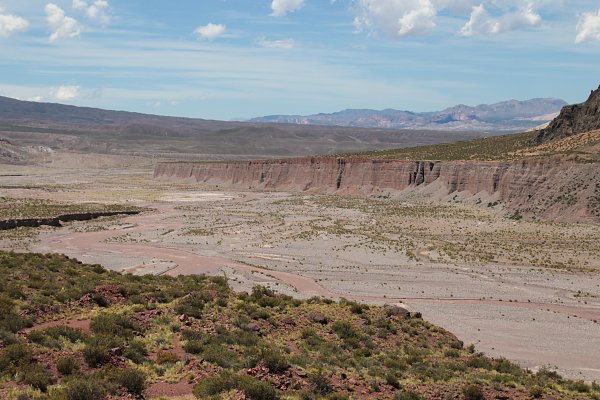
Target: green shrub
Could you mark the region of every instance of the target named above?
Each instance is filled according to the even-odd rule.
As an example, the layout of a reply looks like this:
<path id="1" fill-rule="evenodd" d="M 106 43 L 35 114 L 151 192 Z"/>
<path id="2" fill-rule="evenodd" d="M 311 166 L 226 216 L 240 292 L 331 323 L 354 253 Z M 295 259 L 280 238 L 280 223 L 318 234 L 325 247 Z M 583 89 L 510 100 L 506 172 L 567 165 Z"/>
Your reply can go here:
<path id="1" fill-rule="evenodd" d="M 392 387 L 396 389 L 398 389 L 400 388 L 400 384 L 398 380 L 398 378 L 396 374 L 392 372 L 388 372 L 386 375 L 386 383 Z"/>
<path id="2" fill-rule="evenodd" d="M 146 376 L 140 371 L 136 369 L 132 368 L 127 368 L 123 369 L 120 369 L 113 371 L 113 379 L 110 380 L 117 383 L 123 387 L 130 393 L 138 396 L 142 394 L 146 386 Z"/>
<path id="3" fill-rule="evenodd" d="M 114 348 L 120 348 L 119 343 L 113 338 L 105 336 L 97 336 L 89 339 L 83 351 L 83 355 L 86 362 L 90 367 L 95 368 L 110 361 L 110 350 Z"/>
<path id="4" fill-rule="evenodd" d="M 192 340 L 199 341 L 203 339 L 203 335 L 200 331 L 196 331 L 188 329 L 183 329 L 181 332 L 181 336 L 183 340 L 190 341 Z"/>
<path id="5" fill-rule="evenodd" d="M 185 315 L 189 317 L 200 318 L 202 317 L 202 312 L 205 306 L 208 302 L 212 301 L 212 297 L 209 293 L 204 291 L 192 293 L 186 297 L 180 300 L 178 305 L 175 308 L 176 313 Z"/>
<path id="6" fill-rule="evenodd" d="M 123 315 L 111 313 L 102 313 L 92 318 L 90 326 L 94 333 L 124 337 L 132 337 L 134 332 L 141 332 L 141 328 L 132 321 Z"/>
<path id="7" fill-rule="evenodd" d="M 331 384 L 329 379 L 322 371 L 318 371 L 315 373 L 309 374 L 308 378 L 312 392 L 319 395 L 324 395 L 330 393 L 332 390 Z"/>
<path id="8" fill-rule="evenodd" d="M 488 358 L 481 354 L 477 354 L 473 356 L 467 361 L 467 366 L 471 368 L 485 369 L 488 370 L 492 369 L 492 363 Z"/>
<path id="9" fill-rule="evenodd" d="M 29 364 L 19 369 L 18 377 L 21 382 L 41 391 L 45 392 L 49 386 L 54 382 L 50 373 L 42 367 L 36 364 Z"/>
<path id="10" fill-rule="evenodd" d="M 250 400 L 277 400 L 279 397 L 276 390 L 269 384 L 245 374 L 234 374 L 226 371 L 219 374 L 202 380 L 195 386 L 193 392 L 196 397 L 202 399 L 235 389 L 242 391 Z"/>
<path id="11" fill-rule="evenodd" d="M 96 400 L 103 399 L 107 392 L 107 388 L 105 382 L 92 375 L 93 376 L 79 377 L 68 381 L 65 386 L 63 393 L 65 400 Z"/>
<path id="12" fill-rule="evenodd" d="M 538 386 L 534 386 L 534 387 L 530 389 L 529 394 L 531 397 L 536 399 L 542 397 L 544 393 L 544 389 Z"/>
<path id="13" fill-rule="evenodd" d="M 279 397 L 275 388 L 269 384 L 247 375 L 242 375 L 241 379 L 239 380 L 238 389 L 242 391 L 249 399 L 254 400 L 277 400 Z"/>
<path id="14" fill-rule="evenodd" d="M 16 343 L 8 346 L 0 352 L 0 372 L 14 374 L 17 368 L 31 363 L 33 359 L 31 350 L 25 345 L 21 343 Z"/>
<path id="15" fill-rule="evenodd" d="M 425 397 L 418 393 L 414 391 L 407 390 L 399 393 L 394 396 L 394 400 L 425 400 Z"/>
<path id="16" fill-rule="evenodd" d="M 201 354 L 203 350 L 204 347 L 201 341 L 192 340 L 186 342 L 183 347 L 186 352 L 192 354 Z"/>
<path id="17" fill-rule="evenodd" d="M 260 358 L 261 360 L 269 370 L 270 372 L 275 373 L 281 373 L 289 368 L 289 364 L 285 356 L 278 349 L 272 348 L 262 348 L 260 351 Z"/>
<path id="18" fill-rule="evenodd" d="M 485 398 L 483 392 L 479 386 L 475 385 L 470 385 L 466 387 L 465 387 L 463 391 L 464 396 L 465 400 L 485 400 Z"/>
<path id="19" fill-rule="evenodd" d="M 577 392 L 582 393 L 586 393 L 590 392 L 591 388 L 590 385 L 586 384 L 584 381 L 580 380 L 579 381 L 575 381 L 571 383 L 568 385 L 568 389 Z"/>
<path id="20" fill-rule="evenodd" d="M 87 336 L 79 329 L 74 328 L 67 326 L 58 326 L 49 328 L 43 331 L 46 335 L 54 339 L 64 338 L 65 339 L 72 343 L 76 343 L 79 341 L 83 341 Z"/>
<path id="21" fill-rule="evenodd" d="M 137 364 L 140 364 L 146 361 L 146 357 L 148 356 L 148 352 L 142 340 L 136 339 L 132 339 L 128 344 L 128 345 L 123 352 L 123 355 L 130 360 Z"/>
<path id="22" fill-rule="evenodd" d="M 237 386 L 237 377 L 232 373 L 225 371 L 223 373 L 203 379 L 194 387 L 193 392 L 197 398 L 202 399 L 235 389 Z"/>
<path id="23" fill-rule="evenodd" d="M 65 376 L 70 375 L 79 370 L 79 365 L 75 358 L 70 356 L 59 359 L 56 365 L 58 371 L 61 375 Z"/>
<path id="24" fill-rule="evenodd" d="M 156 359 L 156 363 L 160 365 L 165 364 L 172 364 L 176 363 L 180 361 L 179 357 L 176 353 L 169 351 L 159 351 L 157 354 Z"/>
<path id="25" fill-rule="evenodd" d="M 333 330 L 340 338 L 345 340 L 350 339 L 355 339 L 359 337 L 359 335 L 356 331 L 351 323 L 347 321 L 337 321 L 332 324 Z"/>
<path id="26" fill-rule="evenodd" d="M 237 354 L 229 349 L 222 345 L 216 344 L 210 344 L 203 347 L 202 353 L 202 357 L 207 361 L 218 365 L 224 368 L 231 368 L 236 366 L 239 364 L 239 360 Z"/>
<path id="27" fill-rule="evenodd" d="M 3 328 L 0 328 L 0 347 L 9 345 L 17 343 L 17 338 L 15 334 Z"/>

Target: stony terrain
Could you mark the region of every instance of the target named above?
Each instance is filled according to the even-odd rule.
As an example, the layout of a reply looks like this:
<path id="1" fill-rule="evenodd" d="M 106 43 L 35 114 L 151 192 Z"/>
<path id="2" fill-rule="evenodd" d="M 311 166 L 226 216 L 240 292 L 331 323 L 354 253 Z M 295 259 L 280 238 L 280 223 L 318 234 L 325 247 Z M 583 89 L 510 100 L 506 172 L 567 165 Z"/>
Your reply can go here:
<path id="1" fill-rule="evenodd" d="M 24 198 L 51 198 L 66 203 L 89 201 L 140 205 L 155 210 L 118 220 L 73 223 L 68 227 L 32 233 L 28 230 L 6 231 L 0 237 L 2 248 L 66 254 L 89 263 L 99 263 L 111 269 L 139 274 L 227 274 L 234 289 L 249 291 L 257 283 L 301 299 L 317 295 L 338 299 L 342 297 L 373 304 L 404 303 L 413 311 L 422 312 L 425 319 L 456 333 L 460 339 L 493 356 L 503 356 L 535 370 L 543 366 L 558 367 L 560 372 L 574 379 L 600 380 L 597 347 L 599 313 L 597 275 L 600 257 L 596 225 L 537 222 L 505 218 L 502 204 L 479 205 L 469 199 L 452 196 L 431 200 L 414 191 L 403 198 L 365 198 L 255 191 L 229 191 L 196 183 L 155 181 L 148 169 L 89 171 L 35 170 L 30 167 L 11 167 L 23 176 L 0 178 L 7 196 Z"/>

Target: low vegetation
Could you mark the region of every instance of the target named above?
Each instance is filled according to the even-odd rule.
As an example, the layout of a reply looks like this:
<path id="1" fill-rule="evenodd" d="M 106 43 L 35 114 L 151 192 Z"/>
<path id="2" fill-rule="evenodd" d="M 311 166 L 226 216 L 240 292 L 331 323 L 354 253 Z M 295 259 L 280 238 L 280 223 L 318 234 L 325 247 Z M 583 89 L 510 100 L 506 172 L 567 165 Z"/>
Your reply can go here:
<path id="1" fill-rule="evenodd" d="M 522 151 L 531 147 L 531 141 L 535 136 L 535 132 L 526 132 L 526 133 L 506 135 L 448 143 L 388 150 L 358 153 L 351 155 L 376 159 L 419 160 L 437 160 L 448 161 L 471 160 L 487 161 L 504 160 L 509 160 L 522 158 L 515 153 Z"/>
<path id="2" fill-rule="evenodd" d="M 234 293 L 222 277 L 191 276 L 179 277 L 122 275 L 108 271 L 97 265 L 86 265 L 59 255 L 0 253 L 0 399 L 83 400 L 144 398 L 147 390 L 154 392 L 173 384 L 186 384 L 197 398 L 295 399 L 344 399 L 361 398 L 396 399 L 475 399 L 494 398 L 517 399 L 536 398 L 587 399 L 600 397 L 598 386 L 565 380 L 551 371 L 543 370 L 533 374 L 504 359 L 491 359 L 462 344 L 453 335 L 414 316 L 399 316 L 381 307 L 368 306 L 345 300 L 338 303 L 316 297 L 303 302 L 258 286 L 249 293 Z"/>

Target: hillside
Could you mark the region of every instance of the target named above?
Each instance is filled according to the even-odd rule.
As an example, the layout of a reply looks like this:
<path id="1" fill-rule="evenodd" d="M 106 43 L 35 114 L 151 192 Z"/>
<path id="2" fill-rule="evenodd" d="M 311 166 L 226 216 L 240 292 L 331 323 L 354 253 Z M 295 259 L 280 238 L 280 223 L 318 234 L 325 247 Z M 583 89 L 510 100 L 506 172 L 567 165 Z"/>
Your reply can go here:
<path id="1" fill-rule="evenodd" d="M 232 292 L 223 277 L 188 276 L 182 277 L 122 275 L 56 255 L 0 253 L 0 375 L 0 395 L 3 399 L 80 400 L 163 398 L 192 394 L 197 398 L 278 399 L 332 399 L 369 398 L 405 400 L 459 398 L 469 400 L 538 398 L 585 399 L 598 395 L 597 387 L 565 380 L 543 368 L 534 375 L 503 359 L 491 359 L 462 344 L 452 335 L 395 306 L 379 307 L 344 301 L 337 303 L 324 299 L 296 300 L 257 286 L 250 294 Z"/>
<path id="2" fill-rule="evenodd" d="M 550 121 L 567 103 L 558 99 L 532 99 L 525 101 L 512 100 L 488 105 L 484 104 L 472 107 L 464 105 L 459 105 L 437 112 L 416 112 L 387 109 L 381 111 L 365 109 L 346 110 L 330 114 L 320 114 L 305 116 L 294 115 L 290 116 L 282 115 L 275 115 L 251 119 L 252 122 L 281 123 L 289 123 L 309 125 L 331 125 L 353 127 L 403 129 L 424 129 L 456 131 L 509 132 L 520 132 L 534 128 Z"/>
<path id="3" fill-rule="evenodd" d="M 56 152 L 72 152 L 199 160 L 226 160 L 304 156 L 308 154 L 329 154 L 422 145 L 481 137 L 481 133 L 447 132 L 424 130 L 365 129 L 332 126 L 326 127 L 283 124 L 263 124 L 243 122 L 232 122 L 159 116 L 46 103 L 29 102 L 0 97 L 0 162 L 11 163 L 24 163 L 48 158 L 39 156 L 41 150 L 43 156 Z"/>
<path id="4" fill-rule="evenodd" d="M 592 91 L 588 99 L 584 102 L 580 104 L 570 105 L 563 108 L 558 117 L 553 120 L 548 127 L 540 131 L 533 142 L 539 144 L 554 140 L 561 139 L 578 134 L 600 129 L 600 86 L 597 90 Z"/>

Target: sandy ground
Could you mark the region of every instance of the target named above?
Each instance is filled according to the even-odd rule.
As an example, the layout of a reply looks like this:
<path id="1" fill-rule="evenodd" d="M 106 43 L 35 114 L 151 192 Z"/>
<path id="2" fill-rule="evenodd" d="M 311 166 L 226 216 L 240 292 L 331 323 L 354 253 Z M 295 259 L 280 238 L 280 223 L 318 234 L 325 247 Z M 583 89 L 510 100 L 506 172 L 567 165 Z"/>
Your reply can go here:
<path id="1" fill-rule="evenodd" d="M 246 290 L 259 283 L 298 297 L 323 296 L 334 298 L 344 297 L 371 303 L 404 303 L 413 311 L 421 311 L 426 319 L 455 333 L 460 339 L 493 356 L 503 356 L 529 367 L 553 366 L 570 378 L 600 381 L 600 278 L 600 233 L 597 226 L 518 222 L 499 217 L 492 209 L 454 202 L 436 205 L 421 203 L 416 199 L 360 200 L 320 196 L 302 196 L 286 193 L 224 191 L 183 184 L 151 181 L 149 169 L 89 171 L 35 170 L 16 168 L 20 176 L 0 176 L 2 196 L 50 198 L 54 200 L 117 202 L 144 205 L 154 210 L 137 216 L 72 224 L 61 229 L 44 229 L 40 234 L 16 243 L 13 236 L 0 241 L 3 247 L 25 248 L 32 251 L 62 253 L 116 270 L 139 274 L 226 274 L 235 289 Z"/>

